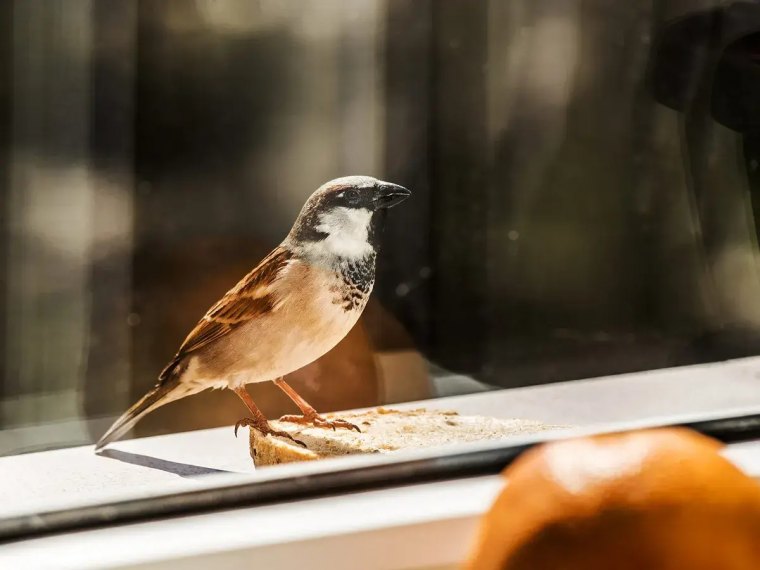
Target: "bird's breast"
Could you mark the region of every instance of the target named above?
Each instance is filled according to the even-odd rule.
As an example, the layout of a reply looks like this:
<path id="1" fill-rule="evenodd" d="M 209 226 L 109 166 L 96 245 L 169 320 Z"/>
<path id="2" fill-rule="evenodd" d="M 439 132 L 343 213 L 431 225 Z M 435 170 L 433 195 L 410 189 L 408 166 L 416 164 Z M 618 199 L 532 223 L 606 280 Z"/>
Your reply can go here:
<path id="1" fill-rule="evenodd" d="M 274 311 L 264 318 L 254 320 L 243 328 L 235 340 L 239 345 L 236 351 L 241 357 L 235 365 L 246 382 L 267 381 L 288 374 L 318 359 L 340 342 L 357 322 L 366 305 L 374 283 L 374 264 L 370 267 L 350 264 L 335 268 L 316 267 L 304 264 L 290 270 L 279 285 L 280 298 Z"/>

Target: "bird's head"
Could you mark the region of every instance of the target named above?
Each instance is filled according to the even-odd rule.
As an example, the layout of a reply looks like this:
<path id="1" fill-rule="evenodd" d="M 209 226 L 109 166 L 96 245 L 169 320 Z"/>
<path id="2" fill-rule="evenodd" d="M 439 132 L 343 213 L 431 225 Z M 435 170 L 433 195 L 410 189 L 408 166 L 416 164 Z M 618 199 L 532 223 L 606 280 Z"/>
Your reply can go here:
<path id="1" fill-rule="evenodd" d="M 312 194 L 305 204 L 288 237 L 292 244 L 314 250 L 319 250 L 328 255 L 334 255 L 344 258 L 361 258 L 375 251 L 377 247 L 377 231 L 382 212 L 400 203 L 410 196 L 410 191 L 401 186 L 366 176 L 350 176 L 332 180 L 324 184 Z"/>

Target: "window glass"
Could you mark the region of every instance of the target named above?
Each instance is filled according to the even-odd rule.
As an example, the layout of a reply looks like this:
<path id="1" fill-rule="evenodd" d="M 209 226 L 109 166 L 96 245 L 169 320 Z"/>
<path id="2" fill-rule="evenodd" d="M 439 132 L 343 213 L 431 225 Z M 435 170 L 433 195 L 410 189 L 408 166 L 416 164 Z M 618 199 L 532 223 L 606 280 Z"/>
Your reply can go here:
<path id="1" fill-rule="evenodd" d="M 411 189 L 412 198 L 387 213 L 381 237 L 374 291 L 358 323 L 333 350 L 285 378 L 318 411 L 341 410 L 540 385 L 760 354 L 760 273 L 757 226 L 760 198 L 760 4 L 674 1 L 618 3 L 559 0 L 526 1 L 238 0 L 67 2 L 28 0 L 0 3 L 0 455 L 6 457 L 93 444 L 126 409 L 146 393 L 206 310 L 285 238 L 308 196 L 327 180 L 349 175 L 370 175 Z M 167 404 L 144 417 L 127 436 L 140 437 L 227 426 L 247 414 L 239 399 L 229 390 L 211 390 Z M 606 396 L 590 387 L 583 414 L 588 424 L 612 420 L 628 403 L 627 418 L 687 409 L 681 399 L 649 388 L 634 402 L 621 402 L 610 387 Z M 294 404 L 269 381 L 247 386 L 252 398 L 269 419 L 296 412 Z M 699 401 L 730 406 L 743 395 L 711 385 L 716 394 Z M 560 389 L 545 401 L 559 424 L 568 405 Z M 495 404 L 474 412 L 499 415 Z M 687 397 L 701 398 L 697 380 Z"/>

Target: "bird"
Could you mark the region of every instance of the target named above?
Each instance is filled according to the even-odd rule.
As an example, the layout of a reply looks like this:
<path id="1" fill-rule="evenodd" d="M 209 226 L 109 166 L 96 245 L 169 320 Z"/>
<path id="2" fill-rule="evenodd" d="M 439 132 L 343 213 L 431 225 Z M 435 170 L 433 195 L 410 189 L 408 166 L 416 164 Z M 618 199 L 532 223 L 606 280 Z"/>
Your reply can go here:
<path id="1" fill-rule="evenodd" d="M 340 419 L 329 420 L 323 417 L 282 378 L 315 361 L 339 343 L 358 321 L 373 289 L 380 236 L 386 211 L 407 199 L 412 193 L 405 187 L 368 176 L 346 176 L 326 182 L 307 199 L 286 238 L 207 311 L 185 339 L 175 355 L 159 375 L 156 385 L 116 420 L 95 445 L 96 453 L 126 434 L 140 419 L 161 406 L 208 389 L 229 389 L 241 398 L 251 415 L 235 423 L 235 436 L 240 426 L 250 426 L 265 436 L 284 437 L 306 447 L 286 432 L 273 429 L 246 389 L 247 384 L 271 381 L 297 405 L 303 415 L 286 415 L 279 420 L 330 429 L 342 428 L 360 430 L 357 426 Z"/>

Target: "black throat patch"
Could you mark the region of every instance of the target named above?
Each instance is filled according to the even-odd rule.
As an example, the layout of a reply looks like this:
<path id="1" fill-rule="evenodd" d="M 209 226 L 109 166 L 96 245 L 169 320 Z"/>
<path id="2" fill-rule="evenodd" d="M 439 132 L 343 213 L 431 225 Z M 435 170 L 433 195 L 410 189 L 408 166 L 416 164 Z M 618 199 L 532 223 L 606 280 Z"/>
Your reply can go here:
<path id="1" fill-rule="evenodd" d="M 375 278 L 375 271 L 376 255 L 374 252 L 359 260 L 345 260 L 340 264 L 340 268 L 336 276 L 341 279 L 343 286 L 341 289 L 341 293 L 335 301 L 336 304 L 340 304 L 344 310 L 349 311 L 362 308 L 373 287 Z"/>

